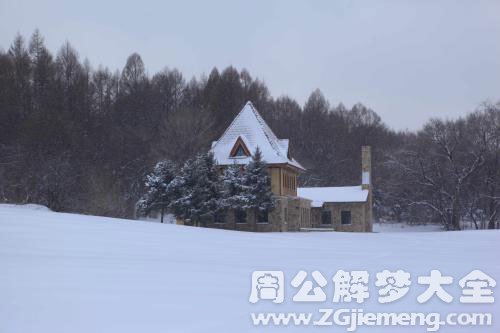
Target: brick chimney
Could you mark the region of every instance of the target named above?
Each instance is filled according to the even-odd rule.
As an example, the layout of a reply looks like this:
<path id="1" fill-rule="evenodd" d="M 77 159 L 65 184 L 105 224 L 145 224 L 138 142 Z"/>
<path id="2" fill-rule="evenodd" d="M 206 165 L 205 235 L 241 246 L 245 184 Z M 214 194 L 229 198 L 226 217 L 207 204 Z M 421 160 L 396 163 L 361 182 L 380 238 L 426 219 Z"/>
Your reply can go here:
<path id="1" fill-rule="evenodd" d="M 361 184 L 363 190 L 368 190 L 367 207 L 366 205 L 365 214 L 366 221 L 365 226 L 365 231 L 370 232 L 372 231 L 372 181 L 371 158 L 371 146 L 362 146 L 362 159 L 361 157 L 362 163 L 362 186 Z"/>

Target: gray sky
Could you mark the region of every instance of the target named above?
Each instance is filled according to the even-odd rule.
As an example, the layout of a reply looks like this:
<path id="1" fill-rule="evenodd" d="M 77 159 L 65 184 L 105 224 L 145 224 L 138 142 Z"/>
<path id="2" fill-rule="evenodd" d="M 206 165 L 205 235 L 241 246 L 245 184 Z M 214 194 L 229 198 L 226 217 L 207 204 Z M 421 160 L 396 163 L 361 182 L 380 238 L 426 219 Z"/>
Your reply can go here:
<path id="1" fill-rule="evenodd" d="M 150 75 L 166 66 L 179 69 L 188 77 L 210 72 L 212 67 L 224 68 L 229 65 L 248 69 L 253 76 L 264 80 L 275 98 L 285 93 L 303 103 L 315 88 L 320 88 L 332 104 L 343 102 L 347 107 L 359 101 L 374 109 L 389 126 L 398 129 L 417 129 L 431 116 L 455 117 L 474 110 L 483 100 L 500 101 L 500 1 L 433 1 L 429 0 L 327 1 L 164 1 L 122 1 L 90 0 L 82 1 L 0 0 L 0 46 L 6 51 L 17 32 L 29 36 L 37 26 L 51 51 L 55 52 L 65 40 L 69 40 L 83 58 L 87 57 L 94 67 L 103 64 L 113 70 L 122 68 L 128 55 L 133 52 L 141 54 Z"/>

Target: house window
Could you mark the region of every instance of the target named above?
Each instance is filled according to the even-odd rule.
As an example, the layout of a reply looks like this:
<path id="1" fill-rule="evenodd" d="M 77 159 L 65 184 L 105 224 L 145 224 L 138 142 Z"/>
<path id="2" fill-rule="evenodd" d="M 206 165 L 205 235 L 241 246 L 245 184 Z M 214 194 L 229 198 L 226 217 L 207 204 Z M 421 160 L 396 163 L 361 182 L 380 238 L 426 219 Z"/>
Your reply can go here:
<path id="1" fill-rule="evenodd" d="M 321 217 L 321 224 L 326 225 L 331 225 L 332 223 L 332 215 L 330 210 L 324 209 L 326 210 L 322 210 Z"/>
<path id="2" fill-rule="evenodd" d="M 251 155 L 247 147 L 241 137 L 237 137 L 239 138 L 236 141 L 236 142 L 231 150 L 230 155 L 230 157 L 244 157 L 249 156 Z"/>
<path id="3" fill-rule="evenodd" d="M 204 225 L 211 223 L 214 223 L 214 220 L 215 218 L 213 214 L 204 214 L 199 217 L 201 223 Z"/>
<path id="4" fill-rule="evenodd" d="M 343 225 L 347 225 L 351 224 L 351 211 L 341 211 L 341 224 Z"/>
<path id="5" fill-rule="evenodd" d="M 246 223 L 247 215 L 245 210 L 241 209 L 237 209 L 235 212 L 235 217 L 237 225 L 238 224 L 242 224 Z"/>
<path id="6" fill-rule="evenodd" d="M 269 223 L 268 216 L 269 215 L 267 210 L 261 211 L 259 209 L 258 216 L 258 223 Z"/>
<path id="7" fill-rule="evenodd" d="M 219 223 L 222 224 L 226 223 L 226 211 L 224 210 L 219 210 L 215 215 L 215 223 Z"/>
<path id="8" fill-rule="evenodd" d="M 242 146 L 240 144 L 237 149 L 234 155 L 235 157 L 239 157 L 246 156 L 245 152 Z"/>

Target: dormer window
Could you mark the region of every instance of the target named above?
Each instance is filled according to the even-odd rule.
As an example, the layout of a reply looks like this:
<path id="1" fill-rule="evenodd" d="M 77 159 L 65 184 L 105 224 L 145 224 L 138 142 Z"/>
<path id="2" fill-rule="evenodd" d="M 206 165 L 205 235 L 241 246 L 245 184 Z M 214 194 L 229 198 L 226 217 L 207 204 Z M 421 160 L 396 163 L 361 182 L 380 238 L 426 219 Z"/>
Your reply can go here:
<path id="1" fill-rule="evenodd" d="M 230 153 L 230 157 L 237 157 L 235 158 L 242 157 L 248 157 L 251 155 L 250 152 L 246 146 L 244 142 L 241 138 L 242 137 L 238 137 L 238 138 Z"/>
<path id="2" fill-rule="evenodd" d="M 246 156 L 244 150 L 242 146 L 240 144 L 237 149 L 234 156 L 237 157 L 239 157 Z"/>

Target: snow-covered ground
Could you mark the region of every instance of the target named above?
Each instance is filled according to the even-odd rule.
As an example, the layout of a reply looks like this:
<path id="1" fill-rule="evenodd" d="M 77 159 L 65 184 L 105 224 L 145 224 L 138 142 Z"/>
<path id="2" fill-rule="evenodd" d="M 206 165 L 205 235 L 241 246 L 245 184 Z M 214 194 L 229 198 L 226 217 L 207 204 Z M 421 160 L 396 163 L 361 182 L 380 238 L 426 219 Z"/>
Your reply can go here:
<path id="1" fill-rule="evenodd" d="M 295 332 L 345 332 L 344 327 L 254 327 L 250 318 L 250 312 L 316 312 L 320 308 L 362 308 L 366 312 L 493 312 L 493 327 L 442 327 L 440 332 L 500 332 L 500 301 L 492 305 L 461 304 L 458 299 L 462 292 L 457 281 L 474 269 L 480 269 L 500 282 L 500 267 L 498 259 L 500 235 L 498 231 L 436 232 L 406 232 L 421 229 L 404 228 L 380 226 L 371 234 L 337 233 L 247 233 L 51 212 L 38 206 L 24 207 L 0 204 L 0 333 L 51 332 L 260 332 L 264 331 Z M 367 270 L 370 274 L 370 298 L 363 304 L 348 303 L 340 306 L 332 302 L 333 284 L 331 278 L 340 270 Z M 255 270 L 284 270 L 286 284 L 284 304 L 274 304 L 264 301 L 250 305 L 251 274 Z M 385 269 L 392 270 L 402 269 L 412 274 L 412 284 L 409 294 L 392 304 L 378 304 L 375 274 Z M 325 290 L 327 302 L 305 304 L 292 302 L 296 290 L 289 283 L 299 270 L 311 271 L 318 270 L 329 280 Z M 418 304 L 416 299 L 426 288 L 415 281 L 419 275 L 428 275 L 433 268 L 455 278 L 454 284 L 445 287 L 456 299 L 449 305 L 436 298 L 425 304 Z M 357 332 L 425 332 L 425 327 L 361 327 Z"/>
<path id="2" fill-rule="evenodd" d="M 375 223 L 373 227 L 373 231 L 378 233 L 397 232 L 426 232 L 443 231 L 442 225 L 432 224 L 428 224 L 410 225 L 403 223 L 394 223 L 386 222 L 384 223 Z"/>

